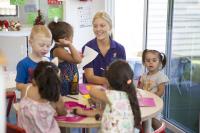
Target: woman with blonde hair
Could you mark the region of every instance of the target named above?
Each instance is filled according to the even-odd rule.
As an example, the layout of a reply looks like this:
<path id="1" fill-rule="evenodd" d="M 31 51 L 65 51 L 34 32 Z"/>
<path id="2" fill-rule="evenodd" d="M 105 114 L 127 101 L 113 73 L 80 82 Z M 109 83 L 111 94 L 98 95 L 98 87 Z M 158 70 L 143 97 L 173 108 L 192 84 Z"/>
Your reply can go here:
<path id="1" fill-rule="evenodd" d="M 96 37 L 88 42 L 83 46 L 82 51 L 84 52 L 86 46 L 94 50 L 99 53 L 98 54 L 97 57 L 83 68 L 84 70 L 85 81 L 83 82 L 90 83 L 104 85 L 108 85 L 108 81 L 107 80 L 104 76 L 104 73 L 109 64 L 115 60 L 116 59 L 126 59 L 126 55 L 124 47 L 113 39 L 111 34 L 112 26 L 112 21 L 110 17 L 107 13 L 103 11 L 98 11 L 93 18 L 92 25 L 93 23 L 93 31 Z"/>

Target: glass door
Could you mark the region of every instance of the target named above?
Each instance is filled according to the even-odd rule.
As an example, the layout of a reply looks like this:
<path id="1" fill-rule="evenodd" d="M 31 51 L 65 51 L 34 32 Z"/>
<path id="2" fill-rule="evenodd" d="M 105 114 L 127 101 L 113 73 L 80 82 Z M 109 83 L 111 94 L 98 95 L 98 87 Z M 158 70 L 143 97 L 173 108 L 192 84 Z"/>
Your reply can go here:
<path id="1" fill-rule="evenodd" d="M 147 17 L 146 34 L 146 48 L 151 49 L 155 49 L 160 51 L 165 52 L 168 58 L 168 63 L 166 67 L 167 72 L 170 82 L 166 89 L 165 100 L 165 106 L 163 114 L 165 119 L 174 125 L 180 128 L 186 132 L 195 133 L 199 132 L 199 125 L 200 103 L 200 38 L 200 1 L 198 0 L 148 0 L 148 13 Z"/>
<path id="2" fill-rule="evenodd" d="M 167 107 L 168 115 L 168 119 L 174 124 L 176 124 L 184 130 L 184 131 L 192 133 L 198 133 L 200 106 L 200 47 L 200 4 L 198 0 L 174 0 L 173 4 L 172 27 L 171 42 L 170 57 L 171 55 L 169 66 L 169 74 L 170 78 L 168 104 L 168 109 Z"/>

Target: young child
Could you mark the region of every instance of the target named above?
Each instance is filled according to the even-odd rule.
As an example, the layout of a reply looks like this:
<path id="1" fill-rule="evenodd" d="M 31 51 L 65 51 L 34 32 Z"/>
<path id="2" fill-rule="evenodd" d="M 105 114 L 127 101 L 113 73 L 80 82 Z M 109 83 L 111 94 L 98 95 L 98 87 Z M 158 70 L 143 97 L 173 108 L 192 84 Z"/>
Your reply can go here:
<path id="1" fill-rule="evenodd" d="M 166 57 L 164 53 L 160 53 L 159 51 L 153 50 L 147 50 L 147 49 L 143 51 L 142 58 L 143 65 L 147 68 L 147 73 L 145 73 L 141 76 L 139 88 L 149 91 L 154 93 L 160 97 L 162 97 L 164 93 L 165 88 L 165 84 L 169 82 L 169 80 L 167 76 L 163 73 L 159 70 L 161 70 L 165 67 L 166 63 Z"/>
<path id="2" fill-rule="evenodd" d="M 55 45 L 51 50 L 51 57 L 58 57 L 59 61 L 59 63 L 58 67 L 60 68 L 61 72 L 61 82 L 62 80 L 61 95 L 63 95 L 64 96 L 69 94 L 70 92 L 70 82 L 75 81 L 73 82 L 78 82 L 79 76 L 77 66 L 76 64 L 80 63 L 82 59 L 80 54 L 79 53 L 72 44 L 73 34 L 73 29 L 71 25 L 65 22 L 59 21 L 61 22 L 59 22 L 51 21 L 48 26 L 51 31 Z M 70 49 L 69 50 L 69 51 L 65 49 L 66 48 Z"/>
<path id="3" fill-rule="evenodd" d="M 64 103 L 60 95 L 60 88 L 61 86 L 59 77 L 58 72 L 59 74 L 59 70 L 57 66 L 50 62 L 44 61 L 42 61 L 37 64 L 33 74 L 32 84 L 29 84 L 26 89 L 22 89 L 21 91 L 22 95 L 22 99 L 19 103 L 18 118 L 18 125 L 26 130 L 27 133 L 60 133 L 60 130 L 58 125 L 57 122 L 54 117 L 56 115 L 56 111 L 58 115 L 66 115 L 66 111 L 64 105 Z"/>
<path id="4" fill-rule="evenodd" d="M 133 84 L 133 72 L 131 68 L 128 63 L 122 60 L 117 60 L 110 64 L 110 65 L 107 71 L 106 72 L 105 76 L 108 81 L 110 86 L 109 86 L 108 90 L 100 90 L 96 88 L 92 88 L 89 92 L 90 95 L 96 99 L 100 100 L 106 104 L 104 111 L 98 110 L 92 110 L 90 111 L 80 109 L 82 108 L 77 108 L 73 111 L 78 114 L 90 116 L 94 116 L 98 117 L 98 115 L 102 115 L 101 126 L 101 133 L 112 133 L 136 133 L 133 131 L 135 131 L 134 127 L 140 128 L 141 116 L 141 115 L 140 111 L 136 94 L 136 90 Z"/>
<path id="5" fill-rule="evenodd" d="M 27 87 L 28 83 L 31 83 L 32 79 L 33 70 L 34 70 L 38 62 L 43 60 L 43 58 L 49 51 L 51 45 L 52 35 L 48 28 L 46 26 L 42 25 L 36 25 L 32 28 L 29 40 L 29 44 L 31 45 L 32 51 L 29 55 L 20 61 L 17 65 L 16 87 L 17 88 L 20 90 L 24 89 Z"/>
<path id="6" fill-rule="evenodd" d="M 166 57 L 164 53 L 160 53 L 159 51 L 155 50 L 149 50 L 147 49 L 143 51 L 142 58 L 143 65 L 147 68 L 147 73 L 145 73 L 141 76 L 139 88 L 149 91 L 153 93 L 154 93 L 160 97 L 162 97 L 164 94 L 166 82 L 167 84 L 169 81 L 168 77 L 163 73 L 160 71 L 165 67 L 166 63 Z M 152 126 L 155 130 L 158 126 L 155 121 L 153 117 L 152 122 Z M 160 119 L 160 115 L 161 115 L 160 113 L 157 117 L 157 119 Z"/>

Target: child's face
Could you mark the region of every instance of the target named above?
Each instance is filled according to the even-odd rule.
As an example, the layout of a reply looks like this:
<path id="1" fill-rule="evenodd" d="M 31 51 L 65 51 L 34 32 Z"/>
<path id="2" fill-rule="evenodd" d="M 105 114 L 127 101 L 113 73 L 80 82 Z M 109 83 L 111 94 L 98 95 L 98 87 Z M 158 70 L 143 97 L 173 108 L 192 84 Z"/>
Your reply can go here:
<path id="1" fill-rule="evenodd" d="M 158 53 L 155 53 L 147 52 L 145 56 L 145 61 L 144 63 L 145 67 L 149 70 L 147 71 L 154 73 L 152 72 L 157 72 L 158 71 L 160 66 L 161 66 L 161 62 L 160 62 Z"/>
<path id="2" fill-rule="evenodd" d="M 42 57 L 46 55 L 49 51 L 51 46 L 51 38 L 49 38 L 41 36 L 36 36 L 38 37 L 34 37 L 34 39 L 30 40 L 30 43 L 32 47 L 32 53 L 36 55 L 38 57 Z"/>

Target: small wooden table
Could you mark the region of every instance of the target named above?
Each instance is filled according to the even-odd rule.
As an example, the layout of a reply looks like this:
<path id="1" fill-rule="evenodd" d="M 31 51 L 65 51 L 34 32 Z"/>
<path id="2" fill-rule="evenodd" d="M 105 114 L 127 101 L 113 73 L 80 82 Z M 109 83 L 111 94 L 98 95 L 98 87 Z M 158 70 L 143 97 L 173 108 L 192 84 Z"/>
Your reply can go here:
<path id="1" fill-rule="evenodd" d="M 100 127 L 100 121 L 95 120 L 95 118 L 93 117 L 86 117 L 86 118 L 78 122 L 70 122 L 62 121 L 58 121 L 58 123 L 60 127 L 75 128 L 96 128 Z M 74 101 L 85 105 L 89 107 L 89 103 L 88 103 L 87 99 L 83 98 L 81 94 L 77 95 L 79 96 L 73 96 L 71 97 L 75 97 L 79 99 L 80 100 L 76 100 L 68 97 L 63 97 L 64 101 Z"/>
<path id="2" fill-rule="evenodd" d="M 156 106 L 154 107 L 140 107 L 142 120 L 143 121 L 145 126 L 144 127 L 144 132 L 147 133 L 151 133 L 152 118 L 156 117 L 162 110 L 163 108 L 163 100 L 159 97 L 153 93 L 139 89 L 138 88 L 138 92 L 143 96 L 141 97 L 150 97 L 154 99 Z"/>
<path id="3" fill-rule="evenodd" d="M 156 116 L 162 111 L 163 107 L 163 100 L 161 98 L 154 94 L 150 92 L 139 89 L 137 90 L 142 96 L 143 97 L 149 97 L 154 98 L 154 99 L 156 106 L 154 107 L 140 107 L 141 111 L 142 122 L 143 121 L 145 125 L 144 131 L 146 132 L 144 133 L 151 133 L 151 128 L 152 118 Z M 75 128 L 99 128 L 101 123 L 100 121 L 96 121 L 94 117 L 88 117 L 78 122 L 74 122 L 58 121 L 58 123 L 60 127 Z M 75 101 L 85 105 L 89 105 L 88 101 L 79 94 L 80 95 L 74 96 L 72 96 L 78 98 L 78 100 L 75 100 L 67 97 L 63 97 L 64 101 Z"/>

